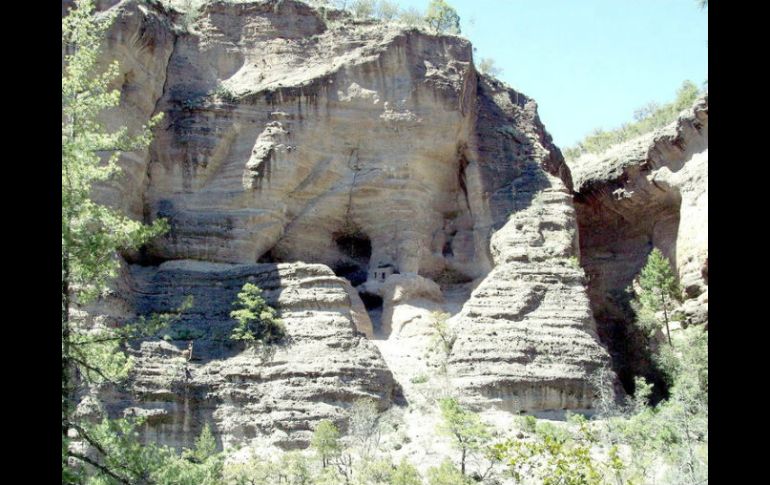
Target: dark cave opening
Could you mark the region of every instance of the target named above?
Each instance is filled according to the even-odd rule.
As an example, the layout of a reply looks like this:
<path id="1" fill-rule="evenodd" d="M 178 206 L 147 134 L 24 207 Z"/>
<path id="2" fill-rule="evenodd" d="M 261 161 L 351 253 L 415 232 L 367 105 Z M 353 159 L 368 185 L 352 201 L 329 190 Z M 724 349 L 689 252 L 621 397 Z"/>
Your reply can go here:
<path id="1" fill-rule="evenodd" d="M 382 323 L 382 314 L 384 302 L 382 297 L 378 295 L 364 291 L 361 291 L 359 295 L 363 303 L 370 318 L 375 339 L 387 338 L 387 335 L 384 335 Z"/>
<path id="2" fill-rule="evenodd" d="M 339 251 L 349 257 L 354 261 L 368 264 L 372 251 L 370 238 L 360 231 L 350 233 L 337 234 L 333 235 L 334 241 Z"/>
<path id="3" fill-rule="evenodd" d="M 370 312 L 374 310 L 380 310 L 383 306 L 383 299 L 379 296 L 371 293 L 365 292 L 360 292 L 359 294 L 364 305 L 367 311 Z"/>
<path id="4" fill-rule="evenodd" d="M 353 286 L 357 286 L 363 283 L 367 280 L 369 262 L 372 251 L 371 242 L 368 236 L 360 231 L 352 231 L 354 232 L 336 233 L 332 236 L 337 249 L 344 257 L 332 265 L 332 269 L 336 275 L 348 279 Z"/>
<path id="5" fill-rule="evenodd" d="M 629 395 L 633 395 L 635 391 L 634 377 L 642 377 L 653 386 L 650 403 L 654 405 L 669 396 L 669 386 L 650 349 L 649 339 L 635 323 L 636 315 L 631 305 L 631 294 L 626 291 L 610 290 L 607 294 L 608 306 L 616 311 L 612 312 L 606 308 L 602 311 L 595 311 L 595 319 L 597 323 L 597 330 L 600 340 L 606 345 L 612 360 L 612 366 L 625 392 Z"/>
<path id="6" fill-rule="evenodd" d="M 360 265 L 351 262 L 339 261 L 332 266 L 333 273 L 338 276 L 347 279 L 353 286 L 357 286 L 365 282 L 367 278 L 367 272 L 366 268 L 361 268 Z"/>

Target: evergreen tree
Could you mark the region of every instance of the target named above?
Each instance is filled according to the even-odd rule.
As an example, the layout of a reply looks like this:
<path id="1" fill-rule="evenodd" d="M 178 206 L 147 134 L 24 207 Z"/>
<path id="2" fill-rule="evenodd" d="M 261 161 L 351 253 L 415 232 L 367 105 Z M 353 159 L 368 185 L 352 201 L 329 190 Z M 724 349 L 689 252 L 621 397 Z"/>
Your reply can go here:
<path id="1" fill-rule="evenodd" d="M 426 13 L 425 20 L 428 25 L 437 33 L 441 33 L 460 34 L 460 18 L 455 9 L 450 6 L 443 0 L 431 0 Z"/>
<path id="2" fill-rule="evenodd" d="M 480 451 L 490 438 L 488 427 L 483 423 L 477 414 L 462 408 L 455 398 L 446 398 L 439 401 L 443 421 L 439 427 L 439 431 L 453 438 L 453 445 L 460 450 L 460 471 L 462 475 L 466 475 L 466 463 L 469 455 Z"/>
<path id="3" fill-rule="evenodd" d="M 280 320 L 276 316 L 276 310 L 268 305 L 263 298 L 261 288 L 251 283 L 246 283 L 239 294 L 235 303 L 236 309 L 231 312 L 230 316 L 236 320 L 237 324 L 231 335 L 232 340 L 246 341 L 250 345 L 263 344 L 270 344 L 280 341 L 285 335 L 285 328 Z"/>
<path id="4" fill-rule="evenodd" d="M 171 315 L 153 316 L 116 328 L 101 326 L 84 327 L 83 322 L 72 320 L 73 306 L 86 304 L 105 294 L 120 265 L 119 252 L 135 249 L 168 229 L 167 223 L 161 220 L 149 225 L 133 220 L 116 210 L 93 200 L 91 194 L 95 184 L 107 183 L 121 172 L 117 162 L 121 153 L 146 148 L 150 141 L 150 128 L 161 119 L 156 117 L 138 133 L 129 133 L 125 127 L 109 133 L 99 119 L 104 111 L 119 105 L 120 91 L 109 88 L 119 72 L 115 61 L 104 70 L 100 68 L 101 44 L 114 16 L 108 13 L 96 17 L 92 0 L 77 0 L 62 21 L 62 49 L 64 54 L 62 73 L 62 230 L 61 316 L 62 358 L 62 462 L 64 483 L 82 482 L 82 463 L 88 463 L 97 478 L 108 482 L 141 483 L 137 476 L 144 476 L 160 455 L 150 458 L 147 454 L 158 450 L 148 447 L 140 450 L 133 440 L 133 424 L 126 421 L 106 422 L 97 427 L 77 418 L 74 413 L 75 388 L 103 382 L 117 383 L 127 377 L 132 362 L 121 350 L 128 340 L 146 337 L 169 323 Z M 82 453 L 70 444 L 70 434 L 97 451 L 97 458 Z"/>
<path id="5" fill-rule="evenodd" d="M 317 426 L 311 439 L 311 447 L 314 448 L 321 459 L 324 469 L 330 464 L 330 460 L 341 452 L 341 446 L 339 441 L 340 437 L 339 429 L 329 420 L 322 420 Z"/>
<path id="6" fill-rule="evenodd" d="M 658 313 L 662 312 L 669 345 L 672 345 L 669 322 L 671 312 L 677 302 L 681 300 L 681 291 L 676 276 L 668 260 L 658 249 L 654 248 L 648 258 L 646 265 L 642 270 L 638 282 L 640 290 L 637 296 L 635 306 L 642 326 L 654 329 L 659 326 Z"/>

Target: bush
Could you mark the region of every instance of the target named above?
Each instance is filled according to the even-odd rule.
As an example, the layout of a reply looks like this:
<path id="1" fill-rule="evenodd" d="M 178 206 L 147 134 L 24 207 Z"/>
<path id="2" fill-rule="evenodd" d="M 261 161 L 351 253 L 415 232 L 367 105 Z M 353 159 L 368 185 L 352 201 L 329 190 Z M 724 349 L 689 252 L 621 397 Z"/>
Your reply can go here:
<path id="1" fill-rule="evenodd" d="M 427 25 L 436 33 L 440 33 L 460 34 L 460 19 L 455 9 L 450 6 L 443 0 L 431 0 L 425 18 Z"/>
<path id="2" fill-rule="evenodd" d="M 420 374 L 411 378 L 410 381 L 413 384 L 421 384 L 426 382 L 430 379 L 429 378 L 426 374 Z"/>
<path id="3" fill-rule="evenodd" d="M 645 106 L 635 111 L 634 116 L 637 122 L 623 124 L 618 128 L 607 131 L 598 128 L 576 145 L 564 150 L 564 155 L 568 160 L 575 159 L 585 153 L 599 153 L 614 145 L 665 126 L 676 120 L 680 112 L 690 107 L 701 93 L 695 84 L 690 81 L 685 81 L 677 92 L 676 99 L 671 103 L 659 106 L 655 103 L 649 103 Z"/>
<path id="4" fill-rule="evenodd" d="M 236 93 L 226 86 L 220 81 L 212 92 L 212 94 L 224 101 L 230 103 L 237 101 L 237 97 Z"/>
<path id="5" fill-rule="evenodd" d="M 286 335 L 284 324 L 276 316 L 276 310 L 268 305 L 262 297 L 262 290 L 257 286 L 251 283 L 245 283 L 234 304 L 238 308 L 229 314 L 238 323 L 233 330 L 230 338 L 233 340 L 242 341 L 252 345 L 263 344 L 269 345 L 281 341 Z"/>
<path id="6" fill-rule="evenodd" d="M 535 433 L 537 425 L 537 417 L 530 415 L 528 415 L 521 418 L 521 423 L 522 429 L 526 432 L 531 433 Z"/>
<path id="7" fill-rule="evenodd" d="M 429 485 L 469 485 L 473 483 L 470 478 L 463 475 L 454 465 L 451 461 L 446 460 L 438 467 L 431 467 L 428 471 L 428 481 Z"/>

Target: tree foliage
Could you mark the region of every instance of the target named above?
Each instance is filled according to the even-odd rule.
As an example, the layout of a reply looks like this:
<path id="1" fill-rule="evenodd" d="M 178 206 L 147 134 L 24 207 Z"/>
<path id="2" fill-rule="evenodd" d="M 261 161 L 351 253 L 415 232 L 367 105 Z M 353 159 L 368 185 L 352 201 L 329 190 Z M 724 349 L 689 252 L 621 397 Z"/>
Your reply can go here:
<path id="1" fill-rule="evenodd" d="M 428 483 L 430 485 L 470 485 L 474 482 L 459 470 L 454 465 L 450 460 L 445 460 L 437 467 L 432 467 L 427 471 Z"/>
<path id="2" fill-rule="evenodd" d="M 68 420 L 72 405 L 73 371 L 77 368 L 81 376 L 91 381 L 114 381 L 125 377 L 131 363 L 120 350 L 121 343 L 130 338 L 141 336 L 144 330 L 153 331 L 164 323 L 157 320 L 142 320 L 136 324 L 119 329 L 89 328 L 73 324 L 70 317 L 73 304 L 85 304 L 106 293 L 109 281 L 117 275 L 120 263 L 116 252 L 134 249 L 167 230 L 168 226 L 162 219 L 149 226 L 129 218 L 117 210 L 94 201 L 91 196 L 94 186 L 114 179 L 121 172 L 117 162 L 121 153 L 145 148 L 150 140 L 150 127 L 159 121 L 159 116 L 137 134 L 130 134 L 126 128 L 107 133 L 100 118 L 104 111 L 118 106 L 121 92 L 110 87 L 118 72 L 118 65 L 114 61 L 104 72 L 100 71 L 101 42 L 113 17 L 95 18 L 92 0 L 79 0 L 62 21 L 62 48 L 66 52 L 62 74 L 62 378 L 63 420 Z"/>
<path id="3" fill-rule="evenodd" d="M 445 0 L 431 0 L 425 16 L 425 21 L 430 28 L 436 33 L 460 34 L 460 18 L 455 9 L 448 5 Z"/>
<path id="4" fill-rule="evenodd" d="M 165 220 L 159 220 L 149 226 L 131 219 L 116 209 L 93 200 L 92 193 L 96 186 L 111 183 L 122 173 L 117 161 L 121 153 L 145 149 L 151 140 L 150 129 L 161 119 L 159 114 L 146 126 L 133 133 L 124 127 L 110 132 L 103 126 L 102 117 L 106 111 L 118 107 L 121 91 L 112 88 L 119 67 L 116 61 L 103 68 L 101 45 L 106 31 L 114 20 L 114 14 L 106 13 L 95 16 L 93 0 L 77 0 L 62 21 L 62 47 L 64 54 L 62 73 L 62 288 L 61 299 L 62 321 L 62 470 L 64 483 L 80 483 L 86 479 L 91 483 L 143 483 L 169 463 L 174 453 L 157 447 L 139 445 L 133 423 L 125 420 L 106 421 L 94 426 L 74 413 L 76 388 L 103 383 L 118 384 L 127 377 L 133 361 L 122 351 L 127 342 L 148 337 L 173 321 L 175 314 L 153 315 L 116 327 L 91 323 L 81 318 L 72 319 L 72 308 L 91 302 L 108 293 L 109 285 L 118 272 L 120 265 L 119 252 L 136 249 L 169 229 Z M 182 309 L 192 304 L 188 299 Z"/>
<path id="5" fill-rule="evenodd" d="M 691 106 L 698 96 L 702 93 L 692 81 L 685 81 L 679 89 L 673 102 L 659 106 L 655 103 L 650 103 L 634 112 L 634 117 L 636 121 L 632 123 L 626 123 L 615 129 L 606 131 L 599 127 L 574 146 L 564 150 L 565 159 L 576 159 L 584 153 L 599 153 L 614 145 L 663 127 L 676 120 L 680 113 Z"/>
<path id="6" fill-rule="evenodd" d="M 238 294 L 234 306 L 237 308 L 230 313 L 231 318 L 235 319 L 237 323 L 231 334 L 231 339 L 246 342 L 252 345 L 264 344 L 268 345 L 278 342 L 286 336 L 285 328 L 282 322 L 278 319 L 276 310 L 268 305 L 263 298 L 261 289 L 252 283 L 246 283 Z"/>
<path id="7" fill-rule="evenodd" d="M 669 261 L 658 249 L 654 248 L 648 257 L 647 261 L 640 274 L 638 280 L 639 290 L 635 301 L 633 305 L 637 313 L 639 325 L 648 332 L 653 332 L 665 324 L 669 346 L 672 342 L 670 333 L 669 320 L 673 309 L 677 302 L 681 300 L 681 289 L 678 283 L 677 277 Z M 657 315 L 662 312 L 662 321 Z"/>
<path id="8" fill-rule="evenodd" d="M 482 58 L 479 64 L 478 68 L 481 73 L 496 77 L 502 74 L 502 69 L 497 66 L 495 60 L 492 58 Z"/>
<path id="9" fill-rule="evenodd" d="M 453 398 L 443 398 L 439 402 L 442 418 L 442 422 L 438 429 L 442 433 L 449 436 L 453 439 L 453 444 L 460 452 L 460 470 L 462 474 L 466 475 L 466 466 L 469 455 L 479 452 L 490 438 L 489 427 L 483 423 L 478 415 L 461 407 L 457 400 Z"/>
<path id="10" fill-rule="evenodd" d="M 322 420 L 315 428 L 311 441 L 311 447 L 315 450 L 322 462 L 324 469 L 330 464 L 330 460 L 341 452 L 340 433 L 334 423 L 328 420 Z"/>
<path id="11" fill-rule="evenodd" d="M 446 374 L 446 367 L 453 348 L 458 336 L 456 331 L 449 325 L 447 321 L 450 315 L 444 312 L 434 311 L 429 315 L 429 326 L 434 334 L 432 340 L 431 347 L 440 355 L 440 366 L 442 373 Z"/>

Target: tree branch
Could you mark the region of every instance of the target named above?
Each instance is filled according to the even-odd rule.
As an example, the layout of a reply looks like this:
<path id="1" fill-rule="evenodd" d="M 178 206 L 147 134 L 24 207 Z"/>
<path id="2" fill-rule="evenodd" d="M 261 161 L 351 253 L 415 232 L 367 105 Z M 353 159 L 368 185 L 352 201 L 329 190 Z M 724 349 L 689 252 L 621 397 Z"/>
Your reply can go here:
<path id="1" fill-rule="evenodd" d="M 91 459 L 86 456 L 72 451 L 68 451 L 68 456 L 75 458 L 84 462 L 98 469 L 118 481 L 127 485 L 131 485 L 131 482 L 113 472 L 108 468 Z"/>

